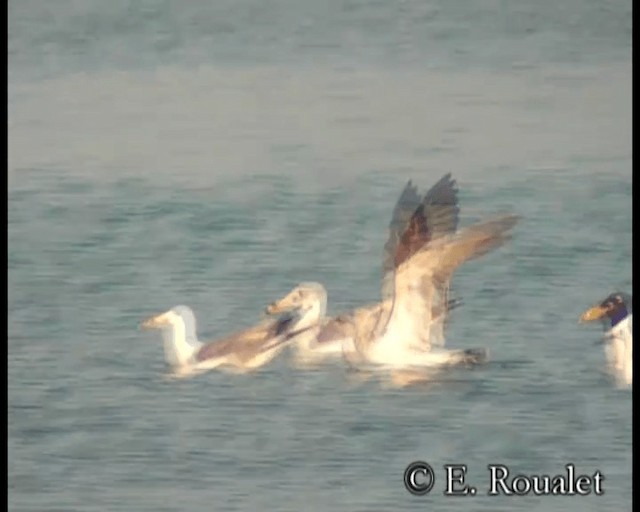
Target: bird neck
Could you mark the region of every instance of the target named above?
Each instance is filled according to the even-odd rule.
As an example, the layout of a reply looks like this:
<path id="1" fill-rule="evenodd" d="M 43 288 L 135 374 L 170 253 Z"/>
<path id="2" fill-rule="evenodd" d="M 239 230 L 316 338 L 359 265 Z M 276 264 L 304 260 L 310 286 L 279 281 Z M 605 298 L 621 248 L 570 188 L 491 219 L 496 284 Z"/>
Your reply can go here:
<path id="1" fill-rule="evenodd" d="M 611 322 L 611 329 L 619 324 L 629 316 L 627 309 L 624 305 L 615 310 L 612 314 L 610 318 Z"/>
<path id="2" fill-rule="evenodd" d="M 179 322 L 167 328 L 162 331 L 164 344 L 165 360 L 170 366 L 183 366 L 189 363 L 193 356 L 202 345 L 202 343 L 198 341 L 196 333 L 191 330 L 187 330 L 183 322 Z"/>
<path id="3" fill-rule="evenodd" d="M 319 320 L 326 315 L 326 304 L 327 302 L 326 295 L 318 297 L 316 301 L 307 305 L 305 309 L 301 311 L 299 320 L 296 323 L 296 328 L 297 330 L 309 328 L 317 324 Z"/>

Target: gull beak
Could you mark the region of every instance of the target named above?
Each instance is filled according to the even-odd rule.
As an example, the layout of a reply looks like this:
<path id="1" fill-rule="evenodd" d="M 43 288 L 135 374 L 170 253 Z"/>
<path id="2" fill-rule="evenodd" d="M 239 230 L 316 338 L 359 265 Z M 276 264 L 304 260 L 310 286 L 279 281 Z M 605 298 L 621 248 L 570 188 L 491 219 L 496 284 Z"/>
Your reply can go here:
<path id="1" fill-rule="evenodd" d="M 581 316 L 578 323 L 583 323 L 590 322 L 602 319 L 609 311 L 609 308 L 601 305 L 597 305 L 585 311 Z"/>
<path id="2" fill-rule="evenodd" d="M 168 316 L 168 313 L 163 313 L 149 318 L 140 324 L 140 327 L 144 329 L 150 329 L 161 328 L 168 325 L 171 323 Z"/>
<path id="3" fill-rule="evenodd" d="M 294 292 L 291 292 L 283 298 L 270 304 L 266 307 L 265 312 L 268 315 L 275 315 L 290 311 L 295 309 L 299 306 L 293 301 Z"/>

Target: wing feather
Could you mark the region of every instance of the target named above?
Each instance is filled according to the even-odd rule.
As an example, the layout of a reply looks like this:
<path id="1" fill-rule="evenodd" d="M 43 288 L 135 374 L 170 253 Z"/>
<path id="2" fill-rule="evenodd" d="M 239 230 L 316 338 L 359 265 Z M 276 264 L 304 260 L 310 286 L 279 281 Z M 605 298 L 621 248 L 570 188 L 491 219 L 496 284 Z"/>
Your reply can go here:
<path id="1" fill-rule="evenodd" d="M 514 215 L 506 215 L 468 227 L 455 234 L 448 235 L 432 240 L 396 269 L 394 294 L 392 311 L 384 328 L 388 328 L 393 324 L 400 323 L 405 331 L 412 330 L 414 337 L 427 344 L 431 342 L 430 329 L 439 308 L 445 307 L 448 302 L 448 284 L 455 270 L 465 262 L 479 257 L 504 244 L 511 236 L 508 232 L 515 224 L 519 217 Z"/>
<path id="2" fill-rule="evenodd" d="M 218 340 L 206 344 L 199 350 L 196 356 L 197 361 L 203 361 L 209 359 L 234 355 L 241 361 L 245 361 L 258 353 L 260 353 L 262 349 L 271 348 L 270 342 L 275 341 L 274 338 L 281 336 L 287 332 L 294 322 L 294 318 L 288 314 L 281 317 L 261 323 L 255 326 L 228 335 Z"/>
<path id="3" fill-rule="evenodd" d="M 440 282 L 448 281 L 458 267 L 467 261 L 478 258 L 499 247 L 512 237 L 508 231 L 513 228 L 520 217 L 513 215 L 505 215 L 470 226 L 455 234 L 440 238 L 428 243 L 397 270 L 398 279 L 402 279 L 405 271 L 409 276 L 414 269 L 419 269 L 421 274 L 428 274 Z M 406 269 L 412 269 L 408 273 Z"/>
<path id="4" fill-rule="evenodd" d="M 389 230 L 389 238 L 385 246 L 383 265 L 382 298 L 394 301 L 396 289 L 395 271 L 427 244 L 442 237 L 452 234 L 457 230 L 459 218 L 458 191 L 456 182 L 448 172 L 425 194 L 421 201 L 417 199 L 417 192 L 410 182 L 406 186 L 394 209 Z M 424 322 L 428 324 L 433 316 L 439 316 L 442 330 L 447 317 L 449 301 L 449 282 L 445 282 L 442 290 L 438 297 L 432 297 L 431 306 L 434 310 L 424 317 Z M 379 332 L 385 328 L 394 309 L 388 308 L 379 316 L 375 330 Z"/>
<path id="5" fill-rule="evenodd" d="M 316 344 L 325 344 L 351 337 L 353 334 L 353 327 L 351 314 L 344 314 L 331 318 L 320 328 L 315 340 Z"/>
<path id="6" fill-rule="evenodd" d="M 387 298 L 393 294 L 393 274 L 396 268 L 408 259 L 430 241 L 454 232 L 457 228 L 459 215 L 459 208 L 457 195 L 458 191 L 456 182 L 448 172 L 429 190 L 420 201 L 416 188 L 409 180 L 394 208 L 389 229 L 389 237 L 384 248 L 382 297 Z"/>

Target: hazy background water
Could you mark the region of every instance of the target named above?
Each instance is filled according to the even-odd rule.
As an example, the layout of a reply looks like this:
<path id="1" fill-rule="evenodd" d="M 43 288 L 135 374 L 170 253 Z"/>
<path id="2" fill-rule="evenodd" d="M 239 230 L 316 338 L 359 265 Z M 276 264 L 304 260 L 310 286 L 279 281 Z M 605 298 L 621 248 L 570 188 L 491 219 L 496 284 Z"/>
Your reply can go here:
<path id="1" fill-rule="evenodd" d="M 10 510 L 324 510 L 543 510 L 629 510 L 631 503 L 631 392 L 617 390 L 604 375 L 598 328 L 577 326 L 579 312 L 616 288 L 631 290 L 631 1 L 329 1 L 103 2 L 97 1 L 9 1 L 8 485 Z M 466 304 L 454 313 L 448 339 L 449 347 L 489 346 L 494 361 L 481 369 L 452 372 L 435 386 L 400 391 L 354 381 L 340 363 L 309 372 L 289 367 L 284 357 L 250 377 L 210 373 L 189 381 L 166 382 L 160 340 L 137 329 L 140 319 L 182 302 L 194 307 L 203 339 L 253 324 L 265 304 L 301 280 L 321 280 L 329 289 L 331 313 L 378 297 L 382 247 L 392 206 L 409 177 L 425 190 L 449 170 L 459 181 L 463 224 L 505 210 L 523 215 L 512 244 L 460 270 L 453 285 Z M 605 496 L 576 498 L 487 498 L 487 463 L 508 463 L 514 472 L 559 473 L 571 461 L 584 473 L 603 471 Z M 430 461 L 438 470 L 435 490 L 428 497 L 414 498 L 402 486 L 403 468 L 416 458 Z M 479 488 L 478 496 L 464 500 L 442 497 L 442 463 L 468 463 L 470 482 Z"/>

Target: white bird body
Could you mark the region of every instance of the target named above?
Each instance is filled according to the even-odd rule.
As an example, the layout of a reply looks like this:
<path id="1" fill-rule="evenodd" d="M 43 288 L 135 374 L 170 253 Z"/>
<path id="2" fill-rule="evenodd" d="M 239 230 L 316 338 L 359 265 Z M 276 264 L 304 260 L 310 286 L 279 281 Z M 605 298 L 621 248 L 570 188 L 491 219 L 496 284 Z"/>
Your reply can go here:
<path id="1" fill-rule="evenodd" d="M 171 310 L 165 313 L 167 322 L 170 324 L 170 328 L 161 329 L 161 333 L 163 341 L 164 355 L 165 361 L 169 366 L 174 367 L 185 366 L 191 364 L 196 354 L 204 344 L 193 337 L 187 338 L 185 321 L 175 311 Z"/>
<path id="2" fill-rule="evenodd" d="M 486 349 L 454 350 L 435 349 L 432 343 L 432 327 L 438 327 L 434 311 L 445 309 L 447 284 L 456 268 L 466 261 L 480 256 L 500 246 L 511 237 L 507 233 L 517 221 L 517 216 L 504 216 L 474 225 L 461 231 L 429 241 L 417 252 L 397 267 L 394 278 L 393 304 L 386 318 L 372 318 L 366 313 L 355 321 L 356 329 L 354 344 L 361 359 L 370 365 L 378 365 L 386 367 L 426 367 L 475 362 L 487 359 Z"/>
<path id="3" fill-rule="evenodd" d="M 173 369 L 181 373 L 194 373 L 220 367 L 238 372 L 245 372 L 254 370 L 268 363 L 294 338 L 297 333 L 302 332 L 313 319 L 310 315 L 305 319 L 294 316 L 286 316 L 266 321 L 247 329 L 229 335 L 219 340 L 207 343 L 199 341 L 196 331 L 196 321 L 192 310 L 186 306 L 176 306 L 170 310 L 146 320 L 141 326 L 148 329 L 155 328 L 160 329 L 162 334 L 165 362 Z"/>
<path id="4" fill-rule="evenodd" d="M 607 364 L 614 377 L 619 384 L 628 386 L 632 385 L 633 362 L 632 353 L 633 348 L 632 321 L 632 315 L 630 315 L 610 329 L 605 335 L 605 355 L 607 360 Z"/>

